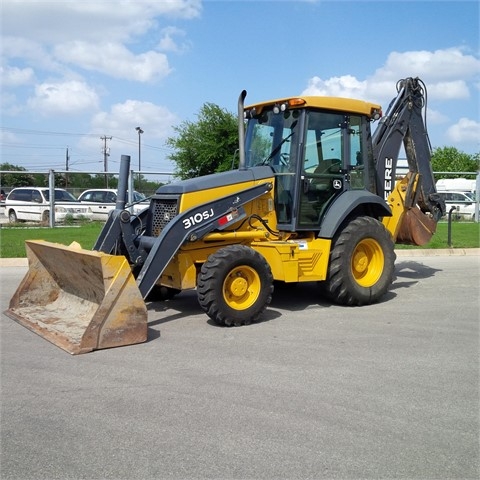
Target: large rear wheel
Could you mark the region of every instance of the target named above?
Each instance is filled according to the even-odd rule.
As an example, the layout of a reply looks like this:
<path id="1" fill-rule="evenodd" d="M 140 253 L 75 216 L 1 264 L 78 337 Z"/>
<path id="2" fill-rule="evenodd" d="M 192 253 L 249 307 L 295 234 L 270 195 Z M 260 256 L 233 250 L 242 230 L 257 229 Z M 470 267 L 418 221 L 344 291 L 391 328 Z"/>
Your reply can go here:
<path id="1" fill-rule="evenodd" d="M 212 320 L 221 325 L 232 326 L 246 325 L 258 321 L 264 311 L 271 300 L 273 291 L 273 277 L 269 266 L 264 257 L 254 250 L 244 245 L 233 245 L 221 249 L 211 255 L 203 265 L 199 277 L 197 289 L 198 299 L 202 308 Z"/>
<path id="2" fill-rule="evenodd" d="M 334 238 L 330 255 L 330 261 L 327 279 L 323 284 L 324 290 L 331 299 L 338 303 L 348 305 L 362 305 L 375 303 L 385 294 L 393 281 L 395 260 L 394 243 L 389 233 L 379 221 L 370 217 L 358 217 L 352 221 Z"/>

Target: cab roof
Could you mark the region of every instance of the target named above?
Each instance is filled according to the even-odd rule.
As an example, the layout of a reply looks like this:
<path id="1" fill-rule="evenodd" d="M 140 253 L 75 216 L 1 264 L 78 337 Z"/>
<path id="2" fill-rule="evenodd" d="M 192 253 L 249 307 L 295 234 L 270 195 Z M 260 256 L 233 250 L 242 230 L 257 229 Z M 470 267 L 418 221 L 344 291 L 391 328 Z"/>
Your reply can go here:
<path id="1" fill-rule="evenodd" d="M 340 97 L 314 96 L 297 96 L 271 100 L 257 103 L 246 106 L 244 110 L 250 110 L 255 109 L 256 113 L 260 113 L 264 108 L 277 105 L 287 104 L 289 109 L 300 108 L 307 108 L 324 109 L 350 113 L 364 114 L 371 118 L 375 112 L 381 112 L 381 106 L 377 104 L 365 101 L 355 99 Z"/>

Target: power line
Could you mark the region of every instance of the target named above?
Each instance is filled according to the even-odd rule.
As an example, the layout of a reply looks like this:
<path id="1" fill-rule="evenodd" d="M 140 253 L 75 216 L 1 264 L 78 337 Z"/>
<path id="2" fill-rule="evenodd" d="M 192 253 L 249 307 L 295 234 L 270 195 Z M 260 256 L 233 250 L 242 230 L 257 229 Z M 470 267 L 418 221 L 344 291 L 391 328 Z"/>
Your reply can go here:
<path id="1" fill-rule="evenodd" d="M 41 135 L 64 136 L 88 136 L 95 137 L 99 134 L 86 133 L 58 132 L 45 131 L 37 130 L 30 130 L 13 127 L 0 127 L 0 129 L 14 133 L 20 134 L 35 135 Z"/>
<path id="2" fill-rule="evenodd" d="M 64 136 L 97 137 L 97 134 L 68 133 L 64 132 L 51 132 L 19 129 L 7 127 L 0 127 L 3 130 L 11 131 L 13 133 L 18 133 L 30 135 L 55 136 Z M 17 148 L 57 148 L 64 149 L 64 146 L 42 146 L 6 143 L 0 143 L 0 147 Z M 111 136 L 110 138 L 116 141 L 127 145 L 136 146 L 137 142 L 133 140 L 125 139 L 121 137 Z M 154 150 L 170 152 L 173 150 L 167 147 L 163 147 L 142 143 L 142 147 Z"/>

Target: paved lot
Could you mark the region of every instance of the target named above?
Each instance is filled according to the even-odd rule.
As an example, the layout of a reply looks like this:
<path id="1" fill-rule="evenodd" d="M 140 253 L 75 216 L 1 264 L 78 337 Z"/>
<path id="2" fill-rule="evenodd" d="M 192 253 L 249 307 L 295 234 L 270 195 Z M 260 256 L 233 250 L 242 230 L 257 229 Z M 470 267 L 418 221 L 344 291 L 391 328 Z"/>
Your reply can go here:
<path id="1" fill-rule="evenodd" d="M 3 315 L 1 319 L 1 479 L 431 479 L 475 479 L 479 477 L 479 304 L 480 262 L 477 256 L 401 256 L 397 261 L 397 280 L 382 304 L 359 308 L 333 306 L 319 298 L 313 285 L 278 288 L 264 323 L 232 329 L 213 326 L 201 312 L 193 293 L 183 293 L 171 302 L 149 304 L 149 341 L 145 344 L 71 356 Z M 0 268 L 2 311 L 26 270 L 23 266 Z"/>

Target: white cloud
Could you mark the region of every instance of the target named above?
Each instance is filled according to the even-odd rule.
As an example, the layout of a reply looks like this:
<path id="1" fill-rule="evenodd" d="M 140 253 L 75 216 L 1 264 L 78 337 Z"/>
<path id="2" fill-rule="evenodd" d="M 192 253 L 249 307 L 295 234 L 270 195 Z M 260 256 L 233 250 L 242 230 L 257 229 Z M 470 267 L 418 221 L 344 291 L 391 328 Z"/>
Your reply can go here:
<path id="1" fill-rule="evenodd" d="M 145 132 L 144 136 L 157 139 L 163 139 L 172 134 L 172 125 L 178 124 L 179 120 L 177 116 L 165 107 L 148 102 L 133 100 L 129 99 L 123 103 L 112 105 L 110 112 L 99 112 L 93 118 L 91 124 L 93 130 L 103 132 L 125 139 L 135 139 L 137 135 L 135 131 L 135 126 L 140 126 Z"/>
<path id="2" fill-rule="evenodd" d="M 6 66 L 7 67 L 0 67 L 1 83 L 2 86 L 15 87 L 32 83 L 34 80 L 34 72 L 32 68 L 22 68 Z"/>
<path id="3" fill-rule="evenodd" d="M 80 41 L 75 41 L 57 46 L 54 51 L 57 58 L 67 63 L 71 63 L 84 69 L 98 71 L 115 78 L 123 78 L 143 82 L 147 82 L 163 78 L 169 74 L 171 70 L 168 64 L 167 57 L 161 53 L 150 51 L 136 55 L 129 51 L 126 47 L 119 43 L 110 42 L 106 43 L 96 44 Z"/>
<path id="4" fill-rule="evenodd" d="M 62 66 L 53 59 L 52 56 L 46 48 L 39 43 L 25 38 L 6 36 L 2 36 L 1 43 L 2 56 L 7 59 L 19 59 L 31 67 L 35 67 L 54 72 L 59 72 L 63 71 Z"/>
<path id="5" fill-rule="evenodd" d="M 466 118 L 460 118 L 457 123 L 448 128 L 447 133 L 448 139 L 454 142 L 459 143 L 465 142 L 466 143 L 470 143 L 474 145 L 480 145 L 480 122 Z"/>
<path id="6" fill-rule="evenodd" d="M 321 78 L 316 76 L 309 79 L 303 95 L 339 96 L 362 99 L 379 103 L 385 112 L 390 102 L 396 95 L 396 85 L 399 80 L 408 77 L 418 77 L 424 82 L 427 93 L 427 126 L 431 134 L 435 131 L 439 137 L 463 149 L 479 149 L 480 127 L 478 119 L 472 120 L 465 117 L 478 115 L 478 99 L 480 64 L 479 59 L 467 53 L 461 48 L 450 48 L 445 50 L 423 51 L 393 52 L 389 54 L 383 66 L 379 68 L 370 76 L 363 79 L 350 75 Z M 453 125 L 451 119 L 457 117 L 459 110 L 466 116 Z M 442 125 L 444 129 L 440 130 L 438 125 Z"/>
<path id="7" fill-rule="evenodd" d="M 399 79 L 410 77 L 418 77 L 424 81 L 427 87 L 428 99 L 435 100 L 456 100 L 469 98 L 470 94 L 469 89 L 473 87 L 473 81 L 480 71 L 480 60 L 471 55 L 466 54 L 459 48 L 450 48 L 445 50 L 425 51 L 391 52 L 387 58 L 385 65 L 375 71 L 373 75 L 367 79 L 368 85 L 367 92 L 371 94 L 368 98 L 373 98 L 381 103 L 393 98 L 394 86 Z"/>
<path id="8" fill-rule="evenodd" d="M 408 76 L 421 77 L 425 82 L 432 83 L 455 80 L 459 78 L 468 79 L 479 73 L 480 67 L 480 60 L 471 55 L 464 54 L 461 48 L 450 48 L 445 50 L 427 51 L 424 50 L 420 51 L 394 52 L 390 53 L 384 66 L 377 70 L 374 75 L 374 78 L 381 79 L 388 79 L 393 81 Z"/>
<path id="9" fill-rule="evenodd" d="M 158 47 L 159 50 L 168 52 L 181 53 L 188 50 L 191 45 L 188 41 L 184 41 L 180 43 L 174 37 L 185 37 L 185 31 L 182 30 L 175 27 L 167 27 L 161 30 L 162 37 L 159 42 Z"/>
<path id="10" fill-rule="evenodd" d="M 354 76 L 348 75 L 338 77 L 332 77 L 326 80 L 323 80 L 317 76 L 309 80 L 307 88 L 301 93 L 304 95 L 335 96 L 351 98 L 364 98 L 366 87 L 366 82 L 359 81 Z"/>
<path id="11" fill-rule="evenodd" d="M 16 95 L 8 92 L 7 91 L 3 91 L 0 97 L 0 107 L 3 117 L 10 116 L 15 116 L 19 115 L 23 113 L 23 107 L 19 103 Z"/>
<path id="12" fill-rule="evenodd" d="M 462 100 L 470 97 L 470 88 L 478 88 L 478 82 L 474 82 L 480 71 L 480 60 L 463 52 L 460 48 L 451 48 L 432 52 L 427 51 L 391 52 L 387 58 L 385 65 L 378 69 L 369 77 L 364 80 L 348 75 L 323 79 L 316 77 L 309 79 L 307 87 L 302 94 L 333 96 L 343 96 L 369 100 L 384 105 L 392 99 L 396 93 L 395 87 L 398 80 L 408 77 L 419 77 L 427 86 L 428 100 Z"/>
<path id="13" fill-rule="evenodd" d="M 6 130 L 1 130 L 0 133 L 0 143 L 5 144 L 19 144 L 23 143 L 19 140 L 18 136 L 11 132 Z"/>
<path id="14" fill-rule="evenodd" d="M 428 124 L 444 124 L 448 122 L 448 118 L 446 115 L 435 109 L 429 108 L 427 112 L 427 118 Z"/>
<path id="15" fill-rule="evenodd" d="M 92 71 L 97 71 L 109 76 L 143 82 L 161 80 L 171 72 L 166 54 L 153 50 L 135 51 L 136 42 L 147 35 L 166 52 L 171 51 L 179 52 L 188 47 L 188 41 L 178 45 L 174 40 L 174 35 L 184 35 L 184 31 L 171 27 L 159 26 L 160 21 L 166 22 L 171 18 L 191 19 L 199 16 L 202 8 L 201 0 L 112 0 L 105 2 L 66 0 L 55 2 L 46 2 L 42 0 L 2 0 L 2 54 L 4 58 L 17 59 L 21 62 L 40 68 L 49 73 L 62 74 L 68 77 L 74 76 L 72 69 L 78 67 Z"/>
<path id="16" fill-rule="evenodd" d="M 430 99 L 453 100 L 468 99 L 470 95 L 469 89 L 467 83 L 463 80 L 458 79 L 446 82 L 441 82 L 429 84 L 428 89 L 428 95 Z"/>
<path id="17" fill-rule="evenodd" d="M 42 115 L 46 116 L 67 114 L 72 115 L 98 108 L 99 99 L 97 93 L 85 83 L 74 80 L 59 83 L 44 83 L 35 87 L 35 96 L 28 100 L 28 105 Z"/>
<path id="18" fill-rule="evenodd" d="M 156 25 L 156 17 L 161 16 L 175 18 L 191 19 L 199 16 L 201 11 L 201 0 L 171 0 L 167 1 L 151 0 L 131 0 L 89 1 L 67 0 L 47 2 L 43 0 L 2 0 L 2 26 L 3 34 L 28 38 L 50 45 L 65 42 L 73 38 L 83 39 L 85 41 L 102 41 L 106 38 L 112 41 L 128 41 L 134 36 L 144 33 Z"/>

